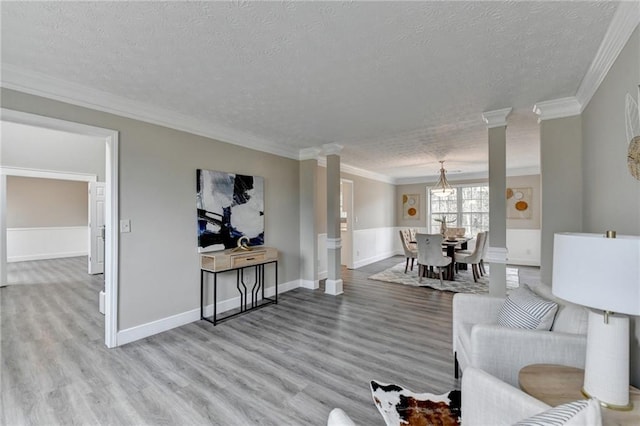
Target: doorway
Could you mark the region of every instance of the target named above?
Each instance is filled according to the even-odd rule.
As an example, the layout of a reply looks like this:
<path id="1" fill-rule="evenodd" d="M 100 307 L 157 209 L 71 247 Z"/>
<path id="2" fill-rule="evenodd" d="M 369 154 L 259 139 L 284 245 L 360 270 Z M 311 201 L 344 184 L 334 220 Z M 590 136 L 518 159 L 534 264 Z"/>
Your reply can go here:
<path id="1" fill-rule="evenodd" d="M 117 346 L 117 312 L 118 290 L 118 149 L 118 131 L 96 127 L 2 108 L 1 113 L 1 121 L 41 128 L 61 131 L 78 135 L 97 137 L 103 140 L 105 144 L 105 160 L 104 221 L 105 225 L 104 244 L 105 317 L 104 332 L 105 345 L 110 348 Z M 0 168 L 0 285 L 7 284 L 7 237 L 6 214 L 6 198 L 7 176 L 10 172 L 4 168 Z"/>

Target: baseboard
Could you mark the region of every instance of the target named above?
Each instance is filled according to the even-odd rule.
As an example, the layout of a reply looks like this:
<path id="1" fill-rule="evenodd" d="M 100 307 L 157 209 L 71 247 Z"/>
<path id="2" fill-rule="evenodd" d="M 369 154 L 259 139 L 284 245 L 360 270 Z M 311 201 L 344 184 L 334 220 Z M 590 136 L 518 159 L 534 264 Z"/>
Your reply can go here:
<path id="1" fill-rule="evenodd" d="M 384 253 L 378 254 L 374 256 L 354 262 L 354 269 L 356 269 L 382 260 L 387 259 L 401 253 L 396 253 L 396 251 L 390 251 Z"/>
<path id="2" fill-rule="evenodd" d="M 141 325 L 118 331 L 117 336 L 116 346 L 120 346 L 129 343 L 200 320 L 200 308 L 191 310 L 147 323 Z M 217 303 L 217 311 L 220 313 L 239 307 L 239 297 L 235 297 Z M 301 286 L 300 280 L 294 280 L 289 282 L 278 285 L 278 294 L 281 294 Z M 271 297 L 275 295 L 275 287 L 268 287 L 265 291 L 265 297 Z M 209 305 L 205 307 L 205 315 L 209 316 L 213 314 L 213 305 Z"/>
<path id="3" fill-rule="evenodd" d="M 311 289 L 309 290 L 314 290 L 319 288 L 319 280 L 302 280 L 301 278 L 300 283 L 300 288 Z"/>
<path id="4" fill-rule="evenodd" d="M 79 251 L 77 252 L 53 253 L 48 253 L 32 255 L 15 256 L 11 256 L 7 258 L 7 262 L 17 262 L 37 260 L 42 260 L 64 258 L 84 256 L 88 256 L 88 253 L 85 251 Z"/>

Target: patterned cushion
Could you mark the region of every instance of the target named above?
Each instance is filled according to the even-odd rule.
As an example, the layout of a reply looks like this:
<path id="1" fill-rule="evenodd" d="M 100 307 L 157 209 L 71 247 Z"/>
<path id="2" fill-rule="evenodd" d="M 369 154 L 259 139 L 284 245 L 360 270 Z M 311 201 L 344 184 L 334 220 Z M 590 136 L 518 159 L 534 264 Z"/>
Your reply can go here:
<path id="1" fill-rule="evenodd" d="M 556 303 L 537 296 L 526 284 L 510 292 L 502 306 L 498 315 L 498 324 L 506 327 L 528 329 L 550 330 L 558 307 Z"/>
<path id="2" fill-rule="evenodd" d="M 555 407 L 526 419 L 518 422 L 513 426 L 602 426 L 602 419 L 600 405 L 597 399 L 575 401 Z"/>

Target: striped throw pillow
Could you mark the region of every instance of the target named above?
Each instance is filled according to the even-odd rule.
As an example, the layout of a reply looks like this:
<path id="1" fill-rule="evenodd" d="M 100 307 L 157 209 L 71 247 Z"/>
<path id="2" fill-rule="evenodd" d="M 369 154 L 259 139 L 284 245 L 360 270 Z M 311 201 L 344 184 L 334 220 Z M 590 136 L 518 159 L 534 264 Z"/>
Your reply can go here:
<path id="1" fill-rule="evenodd" d="M 526 419 L 518 422 L 513 426 L 602 426 L 602 418 L 600 405 L 597 399 L 575 401 L 555 407 Z"/>
<path id="2" fill-rule="evenodd" d="M 514 328 L 547 330 L 551 329 L 558 306 L 555 302 L 544 299 L 536 294 L 525 284 L 509 293 L 499 312 L 498 319 L 498 324 L 502 326 Z"/>

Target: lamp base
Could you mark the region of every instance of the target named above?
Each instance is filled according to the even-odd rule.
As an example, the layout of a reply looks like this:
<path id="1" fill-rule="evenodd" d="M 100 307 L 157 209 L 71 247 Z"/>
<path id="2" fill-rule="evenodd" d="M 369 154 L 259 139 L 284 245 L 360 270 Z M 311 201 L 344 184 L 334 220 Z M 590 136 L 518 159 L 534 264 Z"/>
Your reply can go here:
<path id="1" fill-rule="evenodd" d="M 626 405 L 619 405 L 611 404 L 598 400 L 601 406 L 608 409 L 619 411 L 630 411 L 632 410 L 634 406 L 632 402 L 631 401 Z M 591 395 L 582 388 L 581 391 L 582 395 L 589 399 L 593 398 L 595 397 Z"/>
<path id="2" fill-rule="evenodd" d="M 624 315 L 606 313 L 599 311 L 589 310 L 588 321 L 587 345 L 584 380 L 582 392 L 585 396 L 597 398 L 603 407 L 615 410 L 631 410 L 633 406 L 629 398 L 629 318 Z M 605 315 L 608 319 L 605 323 Z"/>

